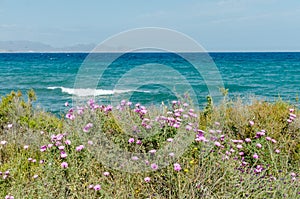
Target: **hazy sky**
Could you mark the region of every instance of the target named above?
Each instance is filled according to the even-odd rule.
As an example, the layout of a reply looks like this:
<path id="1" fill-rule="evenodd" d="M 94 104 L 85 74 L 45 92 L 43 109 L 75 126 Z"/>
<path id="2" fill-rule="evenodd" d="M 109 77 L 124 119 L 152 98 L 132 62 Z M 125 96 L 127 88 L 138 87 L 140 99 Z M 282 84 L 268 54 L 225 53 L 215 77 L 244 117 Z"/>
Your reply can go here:
<path id="1" fill-rule="evenodd" d="M 108 37 L 131 28 L 147 27 L 151 26 L 169 28 L 182 32 L 190 36 L 200 43 L 205 49 L 213 51 L 232 50 L 300 50 L 300 0 L 184 0 L 109 0 L 105 1 L 97 0 L 51 0 L 47 1 L 39 0 L 0 0 L 0 41 L 21 40 L 37 41 L 59 47 L 81 43 L 99 43 Z"/>

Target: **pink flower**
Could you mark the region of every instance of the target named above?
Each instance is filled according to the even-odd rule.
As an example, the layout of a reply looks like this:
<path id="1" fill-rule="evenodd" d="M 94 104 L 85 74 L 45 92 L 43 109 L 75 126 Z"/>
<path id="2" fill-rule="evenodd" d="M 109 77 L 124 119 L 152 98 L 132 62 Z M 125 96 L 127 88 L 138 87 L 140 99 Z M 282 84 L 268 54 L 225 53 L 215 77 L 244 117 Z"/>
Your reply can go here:
<path id="1" fill-rule="evenodd" d="M 90 129 L 91 127 L 92 129 L 93 125 L 92 123 L 88 123 L 83 129 L 84 132 L 88 132 Z"/>
<path id="2" fill-rule="evenodd" d="M 156 153 L 156 151 L 157 150 L 153 149 L 148 152 L 152 154 Z"/>
<path id="3" fill-rule="evenodd" d="M 27 145 L 25 145 L 24 148 L 26 150 L 30 147 Z"/>
<path id="4" fill-rule="evenodd" d="M 141 140 L 137 140 L 136 143 L 137 145 L 141 145 L 142 143 L 142 141 Z"/>
<path id="5" fill-rule="evenodd" d="M 255 153 L 253 156 L 254 159 L 258 159 L 260 157 Z"/>
<path id="6" fill-rule="evenodd" d="M 58 149 L 60 150 L 64 150 L 65 148 L 65 146 L 59 146 Z"/>
<path id="7" fill-rule="evenodd" d="M 259 142 L 258 144 L 257 142 L 256 147 L 261 148 L 262 148 L 262 146 Z"/>
<path id="8" fill-rule="evenodd" d="M 7 143 L 8 142 L 4 140 L 0 142 L 2 146 L 3 145 L 6 145 Z"/>
<path id="9" fill-rule="evenodd" d="M 271 141 L 272 138 L 268 137 L 266 137 L 266 140 Z"/>
<path id="10" fill-rule="evenodd" d="M 251 142 L 251 139 L 250 138 L 246 138 L 245 141 L 247 142 Z"/>
<path id="11" fill-rule="evenodd" d="M 181 168 L 180 164 L 176 163 L 174 165 L 174 170 L 176 171 L 180 171 L 181 169 Z"/>
<path id="12" fill-rule="evenodd" d="M 221 146 L 220 142 L 216 142 L 218 141 L 214 142 L 215 145 L 219 147 Z"/>
<path id="13" fill-rule="evenodd" d="M 237 145 L 238 150 L 239 149 L 242 149 L 243 148 L 242 145 Z"/>
<path id="14" fill-rule="evenodd" d="M 93 187 L 95 191 L 101 190 L 101 185 L 98 184 Z"/>
<path id="15" fill-rule="evenodd" d="M 6 194 L 5 199 L 14 199 L 14 196 L 10 195 L 7 195 Z"/>
<path id="16" fill-rule="evenodd" d="M 93 189 L 94 187 L 94 185 L 92 184 L 88 186 L 89 189 Z"/>
<path id="17" fill-rule="evenodd" d="M 292 109 L 291 107 L 289 110 L 290 113 L 293 113 L 294 111 L 293 107 Z"/>
<path id="18" fill-rule="evenodd" d="M 291 175 L 291 177 L 296 177 L 296 173 L 293 172 L 289 175 Z"/>
<path id="19" fill-rule="evenodd" d="M 158 165 L 154 163 L 152 165 L 151 163 L 151 167 L 153 170 L 157 170 L 158 169 Z"/>
<path id="20" fill-rule="evenodd" d="M 150 178 L 150 177 L 146 177 L 145 176 L 144 181 L 148 183 L 148 181 L 149 183 L 151 179 Z"/>
<path id="21" fill-rule="evenodd" d="M 89 140 L 88 143 L 89 145 L 93 145 L 93 141 Z"/>
<path id="22" fill-rule="evenodd" d="M 9 129 L 12 128 L 13 124 L 8 124 L 7 126 Z"/>
<path id="23" fill-rule="evenodd" d="M 64 152 L 61 153 L 61 158 L 66 158 L 67 156 L 68 155 Z"/>
<path id="24" fill-rule="evenodd" d="M 133 143 L 134 142 L 134 138 L 130 138 L 128 141 L 129 143 Z"/>
<path id="25" fill-rule="evenodd" d="M 68 163 L 66 162 L 62 162 L 61 165 L 62 168 L 68 168 Z"/>
<path id="26" fill-rule="evenodd" d="M 109 176 L 111 174 L 108 172 L 104 172 L 103 175 L 105 176 Z"/>
<path id="27" fill-rule="evenodd" d="M 80 145 L 76 147 L 76 151 L 80 151 L 84 149 L 84 145 Z"/>
<path id="28" fill-rule="evenodd" d="M 242 156 L 244 155 L 244 152 L 239 152 L 239 155 Z"/>
<path id="29" fill-rule="evenodd" d="M 274 139 L 272 139 L 270 140 L 274 143 L 276 143 L 278 142 Z"/>
<path id="30" fill-rule="evenodd" d="M 131 159 L 135 161 L 139 159 L 137 156 L 133 156 Z"/>
<path id="31" fill-rule="evenodd" d="M 173 142 L 173 138 L 168 138 L 167 141 L 169 142 Z"/>
<path id="32" fill-rule="evenodd" d="M 291 119 L 287 119 L 287 122 L 290 123 L 293 121 Z"/>
<path id="33" fill-rule="evenodd" d="M 47 147 L 48 146 L 44 145 L 40 147 L 40 151 L 42 152 L 46 151 Z"/>
<path id="34" fill-rule="evenodd" d="M 276 148 L 275 153 L 280 153 L 280 151 L 281 150 L 277 149 Z"/>
<path id="35" fill-rule="evenodd" d="M 172 151 L 170 154 L 169 152 L 169 156 L 173 157 L 175 155 Z"/>
<path id="36" fill-rule="evenodd" d="M 188 125 L 186 127 L 187 132 L 188 131 L 192 130 L 192 127 Z"/>
<path id="37" fill-rule="evenodd" d="M 254 125 L 254 121 L 249 121 L 250 126 L 253 126 Z"/>
<path id="38" fill-rule="evenodd" d="M 68 101 L 67 103 L 66 101 L 64 105 L 66 106 L 64 107 L 66 107 L 70 106 L 69 105 Z"/>
<path id="39" fill-rule="evenodd" d="M 66 140 L 65 143 L 66 145 L 70 145 L 71 143 L 71 141 L 70 140 Z"/>

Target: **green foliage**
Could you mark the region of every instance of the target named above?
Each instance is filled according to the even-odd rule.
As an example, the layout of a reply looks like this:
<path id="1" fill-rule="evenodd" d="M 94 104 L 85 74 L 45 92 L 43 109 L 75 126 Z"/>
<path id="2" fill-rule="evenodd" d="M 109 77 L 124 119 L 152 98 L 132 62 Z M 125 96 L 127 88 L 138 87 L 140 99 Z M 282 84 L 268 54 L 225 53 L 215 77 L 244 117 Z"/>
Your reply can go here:
<path id="1" fill-rule="evenodd" d="M 0 145 L 0 169 L 2 173 L 9 170 L 9 174 L 6 179 L 0 177 L 0 197 L 10 194 L 17 198 L 273 198 L 297 198 L 300 184 L 299 180 L 300 168 L 300 123 L 298 110 L 290 104 L 279 100 L 273 103 L 255 100 L 247 104 L 240 99 L 232 100 L 227 99 L 228 90 L 224 90 L 224 102 L 216 107 L 211 98 L 207 96 L 207 107 L 202 111 L 194 113 L 198 118 L 190 117 L 182 120 L 180 128 L 161 122 L 159 116 L 173 117 L 180 108 L 184 109 L 183 113 L 187 114 L 190 107 L 186 108 L 181 105 L 174 105 L 170 107 L 151 107 L 142 115 L 134 108 L 126 106 L 108 112 L 103 108 L 94 109 L 89 107 L 83 107 L 84 111 L 80 113 L 75 109 L 70 113 L 74 114 L 74 119 L 58 118 L 52 114 L 32 108 L 32 102 L 36 100 L 35 93 L 31 89 L 27 94 L 28 100 L 24 100 L 21 92 L 13 92 L 2 98 L 0 105 L 0 114 L 1 140 L 7 142 Z M 102 134 L 123 150 L 133 152 L 143 152 L 147 153 L 152 149 L 158 150 L 167 145 L 167 138 L 175 138 L 178 132 L 190 124 L 196 124 L 188 133 L 195 133 L 194 128 L 205 131 L 204 137 L 213 142 L 193 142 L 186 150 L 183 155 L 173 161 L 181 164 L 182 170 L 175 171 L 172 164 L 159 170 L 146 173 L 128 173 L 108 168 L 100 162 L 93 150 L 90 138 Z M 287 122 L 290 108 L 294 108 L 297 116 L 292 123 Z M 244 140 L 249 137 L 252 142 L 241 142 L 242 149 L 238 149 L 236 144 L 231 140 Z M 98 192 L 88 187 L 92 185 L 101 184 L 102 189 Z M 127 142 L 131 138 L 142 141 L 141 145 Z M 265 136 L 257 138 L 257 132 L 265 130 Z M 88 123 L 95 124 L 85 132 L 84 128 Z M 68 162 L 68 168 L 61 168 L 61 162 Z M 258 166 L 263 166 L 263 170 L 259 172 L 254 172 Z M 266 140 L 267 136 L 275 139 L 276 143 Z M 145 176 L 152 178 L 147 184 L 144 180 Z M 45 152 L 41 152 L 41 146 L 48 146 Z M 252 158 L 254 153 L 259 154 L 259 159 Z M 84 144 L 83 150 L 79 151 L 77 147 Z M 291 173 L 296 173 L 296 178 L 292 180 Z M 110 172 L 109 177 L 102 174 L 106 171 Z M 66 153 L 67 157 L 61 158 L 62 152 Z M 215 145 L 214 141 L 218 141 L 221 146 Z M 240 166 L 243 161 L 248 164 L 244 166 Z M 28 149 L 24 149 L 24 145 L 29 145 Z M 148 123 L 152 128 L 145 128 Z M 242 161 L 240 152 L 244 153 Z M 103 140 L 92 140 L 95 143 Z M 36 159 L 35 163 L 28 158 Z M 275 153 L 276 148 L 281 153 Z M 261 148 L 256 147 L 259 142 Z M 60 150 L 58 146 L 65 146 Z M 70 145 L 65 143 L 71 141 Z M 12 123 L 12 127 L 7 126 Z"/>

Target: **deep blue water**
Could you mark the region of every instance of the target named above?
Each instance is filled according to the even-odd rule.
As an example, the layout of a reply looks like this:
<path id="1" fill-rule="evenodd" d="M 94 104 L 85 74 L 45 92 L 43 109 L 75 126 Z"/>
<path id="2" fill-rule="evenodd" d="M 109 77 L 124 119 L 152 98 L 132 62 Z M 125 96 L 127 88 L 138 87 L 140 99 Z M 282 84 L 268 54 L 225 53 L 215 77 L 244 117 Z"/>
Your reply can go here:
<path id="1" fill-rule="evenodd" d="M 85 53 L 0 53 L 0 95 L 8 94 L 12 90 L 20 90 L 24 92 L 32 87 L 36 91 L 38 99 L 35 105 L 56 113 L 66 110 L 63 105 L 66 101 L 72 102 L 72 96 L 85 96 L 91 94 L 96 95 L 96 101 L 106 102 L 111 98 L 113 90 L 123 97 L 131 96 L 130 101 L 148 104 L 166 102 L 175 98 L 173 89 L 164 85 L 184 86 L 188 84 L 195 92 L 200 104 L 205 102 L 205 97 L 210 93 L 204 79 L 187 60 L 175 54 L 167 53 L 132 53 L 119 56 L 115 54 L 104 54 L 94 57 Z M 238 96 L 245 97 L 252 95 L 271 101 L 280 96 L 282 99 L 294 102 L 300 90 L 300 53 L 213 53 L 209 54 L 216 66 L 222 78 L 225 88 L 229 89 L 230 96 Z M 196 54 L 192 54 L 188 56 L 201 66 L 206 66 L 203 70 L 213 80 L 216 74 L 209 67 L 212 63 L 207 59 L 203 59 Z M 111 57 L 118 57 L 111 63 Z M 91 90 L 95 84 L 98 90 Z M 99 82 L 100 72 L 104 72 Z M 180 75 L 187 81 L 181 81 Z M 183 95 L 180 89 L 175 91 Z M 106 70 L 102 68 L 107 65 Z M 163 65 L 170 68 L 164 68 Z"/>

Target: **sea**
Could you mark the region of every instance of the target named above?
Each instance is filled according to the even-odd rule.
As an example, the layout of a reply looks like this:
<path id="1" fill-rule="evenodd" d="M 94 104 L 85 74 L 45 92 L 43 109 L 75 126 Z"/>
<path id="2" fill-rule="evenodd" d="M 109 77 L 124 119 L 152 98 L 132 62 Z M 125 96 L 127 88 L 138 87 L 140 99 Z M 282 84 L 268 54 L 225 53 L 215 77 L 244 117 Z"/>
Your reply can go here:
<path id="1" fill-rule="evenodd" d="M 166 104 L 181 97 L 193 96 L 200 108 L 205 106 L 207 95 L 216 95 L 216 104 L 222 97 L 215 93 L 220 87 L 228 89 L 228 97 L 233 98 L 240 97 L 246 100 L 253 96 L 260 99 L 271 101 L 282 99 L 297 105 L 300 91 L 300 52 L 222 52 L 206 53 L 204 60 L 198 53 L 186 53 L 187 57 L 172 53 L 156 53 L 146 52 L 144 53 L 129 53 L 125 54 L 107 53 L 96 53 L 92 55 L 88 53 L 0 53 L 0 95 L 3 97 L 11 92 L 19 90 L 23 92 L 24 96 L 29 89 L 34 89 L 37 95 L 37 100 L 33 105 L 39 108 L 57 114 L 66 112 L 65 102 L 75 105 L 79 100 L 93 99 L 101 104 L 111 103 L 122 99 L 146 105 L 158 105 L 162 103 Z"/>

